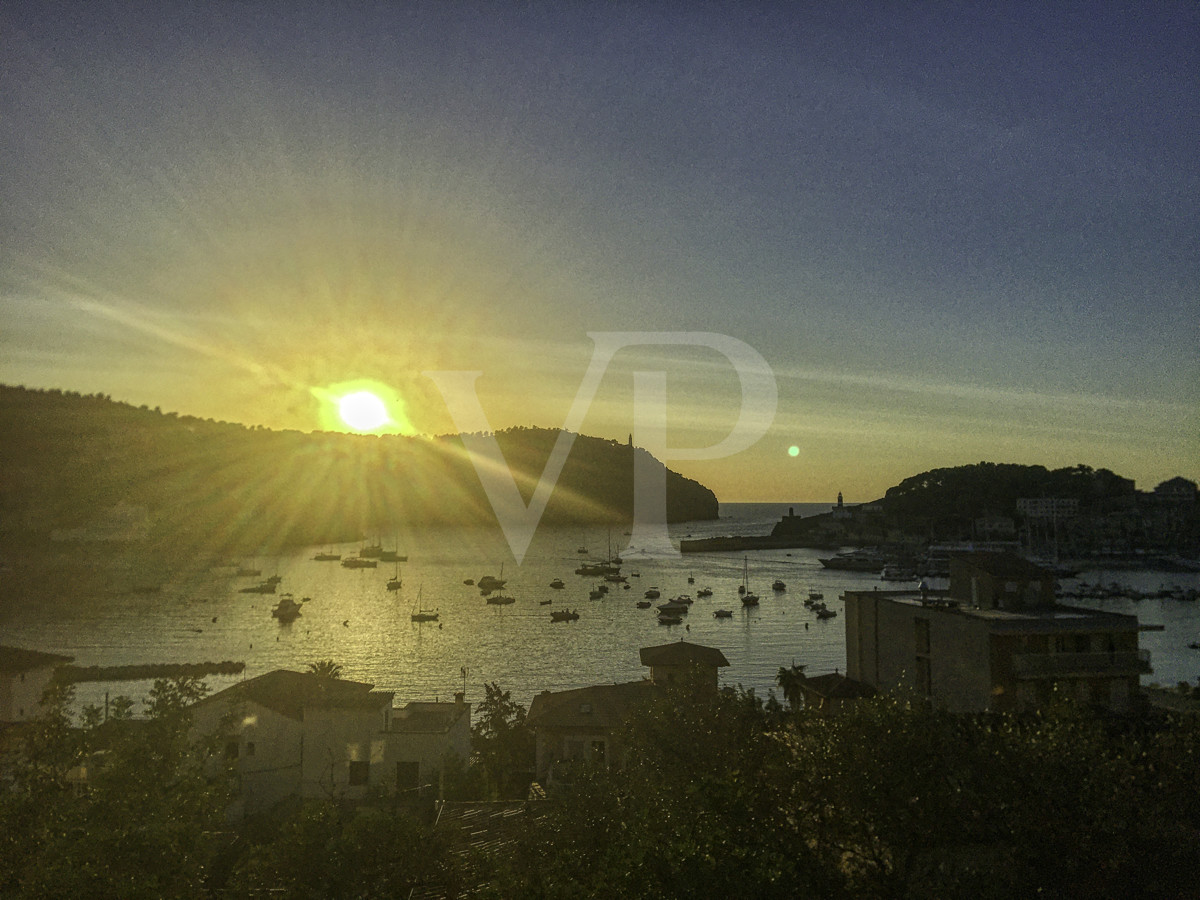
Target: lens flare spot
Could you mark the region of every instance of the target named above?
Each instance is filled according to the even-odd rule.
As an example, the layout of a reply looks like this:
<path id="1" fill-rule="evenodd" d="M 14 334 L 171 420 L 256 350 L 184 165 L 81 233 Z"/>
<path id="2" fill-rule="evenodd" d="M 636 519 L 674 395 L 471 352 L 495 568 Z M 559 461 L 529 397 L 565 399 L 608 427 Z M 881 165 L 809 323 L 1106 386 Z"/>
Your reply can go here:
<path id="1" fill-rule="evenodd" d="M 363 379 L 309 389 L 318 402 L 317 409 L 321 428 L 327 431 L 352 432 L 377 435 L 388 434 L 412 435 L 417 433 L 408 418 L 406 401 L 395 389 L 381 382 Z"/>
<path id="2" fill-rule="evenodd" d="M 389 422 L 390 418 L 386 405 L 377 395 L 368 391 L 357 391 L 341 398 L 338 402 L 338 413 L 344 423 L 352 429 L 363 432 L 376 430 Z"/>
<path id="3" fill-rule="evenodd" d="M 793 458 L 798 457 L 800 451 L 798 446 L 793 445 L 788 448 L 788 455 Z"/>

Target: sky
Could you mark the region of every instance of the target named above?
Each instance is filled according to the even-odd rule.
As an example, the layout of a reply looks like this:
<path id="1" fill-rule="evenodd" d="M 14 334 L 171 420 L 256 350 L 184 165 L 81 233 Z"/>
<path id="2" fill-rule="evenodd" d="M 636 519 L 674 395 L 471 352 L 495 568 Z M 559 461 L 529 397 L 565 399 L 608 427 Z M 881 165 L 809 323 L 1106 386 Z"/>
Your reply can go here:
<path id="1" fill-rule="evenodd" d="M 626 346 L 612 356 L 578 430 L 623 441 L 635 430 L 635 372 L 664 373 L 668 464 L 730 500 L 871 500 L 908 475 L 983 461 L 1110 468 L 1147 489 L 1172 476 L 1200 477 L 1200 6 L 1165 3 L 486 3 L 24 3 L 0 7 L 0 383 L 73 390 L 207 418 L 304 431 L 336 426 L 331 402 L 348 388 L 369 385 L 391 404 L 394 431 L 451 433 L 456 419 L 430 371 L 477 371 L 476 395 L 491 427 L 565 425 L 603 333 L 686 333 L 693 338 Z M 732 339 L 766 361 L 775 395 L 741 384 L 734 361 L 703 335 Z M 736 452 L 692 460 L 745 426 L 744 411 L 757 425 Z"/>

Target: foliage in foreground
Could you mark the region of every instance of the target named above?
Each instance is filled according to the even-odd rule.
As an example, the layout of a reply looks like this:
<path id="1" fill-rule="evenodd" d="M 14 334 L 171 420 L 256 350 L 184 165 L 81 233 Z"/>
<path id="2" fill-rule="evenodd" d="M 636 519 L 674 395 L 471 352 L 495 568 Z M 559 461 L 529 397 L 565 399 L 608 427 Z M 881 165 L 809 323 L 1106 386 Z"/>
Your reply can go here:
<path id="1" fill-rule="evenodd" d="M 234 787 L 211 755 L 219 740 L 197 742 L 189 735 L 187 705 L 205 692 L 202 683 L 187 679 L 155 683 L 147 721 L 132 721 L 125 703 L 105 722 L 93 710 L 79 729 L 69 725 L 64 694 L 28 732 L 28 754 L 5 770 L 9 781 L 0 797 L 0 896 L 17 898 L 274 896 L 295 897 L 403 897 L 414 885 L 488 882 L 492 896 L 540 898 L 826 898 L 1195 897 L 1194 873 L 1200 868 L 1200 719 L 1104 720 L 1071 706 L 1029 717 L 955 716 L 879 699 L 833 719 L 795 713 L 745 692 L 725 690 L 711 699 L 664 694 L 635 713 L 624 734 L 625 762 L 620 770 L 578 769 L 495 857 L 454 856 L 430 828 L 395 808 L 312 803 L 234 828 L 223 817 Z M 493 684 L 477 750 L 489 751 L 491 788 L 514 785 L 525 766 L 528 729 L 506 694 Z M 91 764 L 88 793 L 77 796 L 67 776 L 81 761 Z"/>
<path id="2" fill-rule="evenodd" d="M 26 730 L 24 750 L 5 770 L 7 785 L 0 798 L 0 896 L 30 898 L 89 897 L 151 898 L 205 896 L 204 885 L 231 794 L 231 783 L 207 765 L 214 740 L 194 741 L 190 736 L 188 706 L 208 690 L 194 678 L 155 681 L 147 702 L 148 720 L 133 720 L 127 700 L 113 704 L 113 714 L 103 722 L 96 708 L 85 709 L 83 727 L 73 728 L 67 713 L 71 698 L 70 689 L 53 689 L 45 715 Z M 86 767 L 87 791 L 79 795 L 75 782 Z"/>
<path id="3" fill-rule="evenodd" d="M 95 708 L 85 710 L 80 727 L 70 721 L 71 689 L 57 688 L 47 698 L 45 714 L 24 730 L 22 751 L 7 760 L 0 797 L 0 898 L 197 898 L 264 895 L 301 898 L 405 896 L 415 885 L 431 879 L 445 880 L 441 851 L 429 828 L 390 804 L 353 809 L 330 802 L 305 804 L 234 827 L 225 816 L 237 788 L 219 753 L 221 734 L 195 738 L 188 707 L 208 691 L 202 682 L 186 678 L 156 682 L 147 701 L 147 719 L 133 719 L 131 701 L 118 697 L 105 720 Z M 87 790 L 78 790 L 79 778 L 86 766 Z"/>
<path id="4" fill-rule="evenodd" d="M 872 701 L 839 718 L 784 713 L 749 694 L 725 691 L 711 704 L 677 703 L 665 697 L 640 712 L 628 725 L 626 765 L 619 771 L 582 770 L 547 805 L 547 812 L 511 855 L 495 862 L 495 895 L 539 898 L 834 897 L 922 898 L 945 897 L 1197 897 L 1193 874 L 1200 865 L 1200 791 L 1197 787 L 1200 727 L 1195 719 L 1150 725 L 1112 724 L 1071 708 L 1029 718 L 965 717 L 912 708 L 889 700 Z"/>

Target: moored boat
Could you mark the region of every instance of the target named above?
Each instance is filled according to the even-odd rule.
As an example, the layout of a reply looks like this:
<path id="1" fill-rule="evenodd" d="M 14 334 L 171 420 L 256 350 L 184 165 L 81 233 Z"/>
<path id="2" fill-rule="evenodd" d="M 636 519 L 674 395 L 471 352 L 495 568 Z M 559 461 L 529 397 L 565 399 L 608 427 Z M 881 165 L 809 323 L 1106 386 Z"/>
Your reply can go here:
<path id="1" fill-rule="evenodd" d="M 271 615 L 275 618 L 279 620 L 281 624 L 287 624 L 293 621 L 301 615 L 301 606 L 295 600 L 292 594 L 283 594 L 273 609 Z"/>

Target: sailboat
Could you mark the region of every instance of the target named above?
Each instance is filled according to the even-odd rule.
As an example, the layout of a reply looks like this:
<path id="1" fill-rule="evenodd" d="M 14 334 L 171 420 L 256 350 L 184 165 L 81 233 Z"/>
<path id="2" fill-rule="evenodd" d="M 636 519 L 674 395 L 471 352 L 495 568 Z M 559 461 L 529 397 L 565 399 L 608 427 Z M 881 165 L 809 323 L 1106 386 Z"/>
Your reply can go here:
<path id="1" fill-rule="evenodd" d="M 399 553 L 398 544 L 398 534 L 395 534 L 393 543 L 396 549 L 390 550 L 381 550 L 378 558 L 382 561 L 390 561 L 398 563 L 408 561 L 408 555 Z"/>
<path id="2" fill-rule="evenodd" d="M 744 565 L 743 584 L 739 592 L 743 595 L 741 598 L 743 606 L 754 606 L 759 604 L 759 597 L 750 590 L 748 584 L 748 556 L 744 560 Z"/>
<path id="3" fill-rule="evenodd" d="M 414 603 L 414 607 L 411 616 L 411 620 L 415 622 L 438 621 L 438 610 L 429 611 L 422 608 L 420 603 L 423 589 L 419 589 L 417 601 Z"/>
<path id="4" fill-rule="evenodd" d="M 399 571 L 399 562 L 397 562 L 395 566 L 395 572 L 393 577 L 388 581 L 386 586 L 388 591 L 394 591 L 400 589 L 402 586 L 402 580 Z"/>

